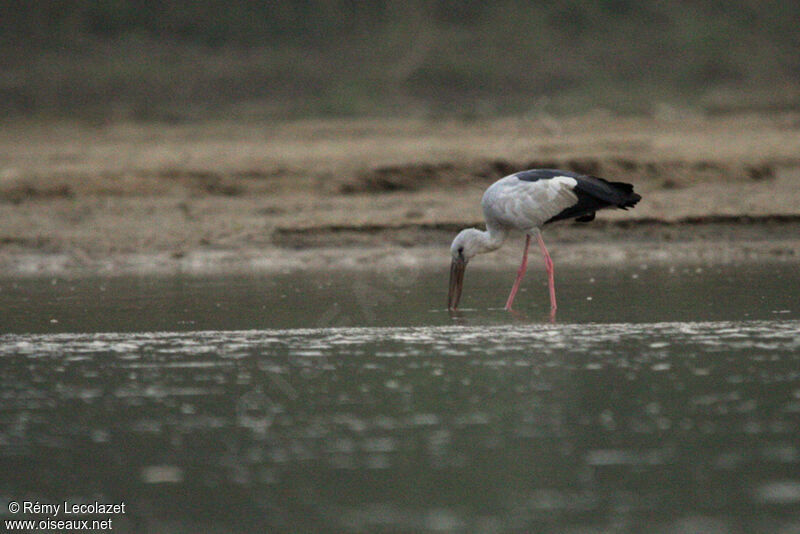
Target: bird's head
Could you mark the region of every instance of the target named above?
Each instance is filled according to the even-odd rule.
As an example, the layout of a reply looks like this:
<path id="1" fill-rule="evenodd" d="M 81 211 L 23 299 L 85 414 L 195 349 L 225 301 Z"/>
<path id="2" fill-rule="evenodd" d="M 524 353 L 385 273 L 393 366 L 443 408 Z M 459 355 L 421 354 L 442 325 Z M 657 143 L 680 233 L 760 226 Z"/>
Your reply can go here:
<path id="1" fill-rule="evenodd" d="M 482 232 L 476 229 L 465 229 L 460 232 L 452 242 L 451 248 L 452 264 L 451 262 L 448 302 L 448 310 L 456 310 L 462 293 L 464 275 L 467 263 L 471 258 L 481 251 L 480 247 Z"/>

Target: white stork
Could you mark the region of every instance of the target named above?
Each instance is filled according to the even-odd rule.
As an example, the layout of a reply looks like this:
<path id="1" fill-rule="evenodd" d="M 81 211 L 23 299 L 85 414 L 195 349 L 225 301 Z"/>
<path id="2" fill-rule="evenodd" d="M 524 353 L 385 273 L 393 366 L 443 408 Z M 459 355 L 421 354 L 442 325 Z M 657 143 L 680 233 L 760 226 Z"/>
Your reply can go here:
<path id="1" fill-rule="evenodd" d="M 449 285 L 448 306 L 449 310 L 456 310 L 462 291 L 464 274 L 468 261 L 477 254 L 490 252 L 499 248 L 507 238 L 511 230 L 521 230 L 527 235 L 521 264 L 505 306 L 505 310 L 511 310 L 513 302 L 527 267 L 527 258 L 532 233 L 536 236 L 544 257 L 548 277 L 551 309 L 551 314 L 555 314 L 556 306 L 553 263 L 542 239 L 541 228 L 546 224 L 567 219 L 585 222 L 593 220 L 598 209 L 617 208 L 626 209 L 635 205 L 641 198 L 629 183 L 611 182 L 601 178 L 553 169 L 532 169 L 518 172 L 502 178 L 490 186 L 484 194 L 481 202 L 487 229 L 483 231 L 473 228 L 462 230 L 452 242 L 451 249 L 452 260 Z"/>

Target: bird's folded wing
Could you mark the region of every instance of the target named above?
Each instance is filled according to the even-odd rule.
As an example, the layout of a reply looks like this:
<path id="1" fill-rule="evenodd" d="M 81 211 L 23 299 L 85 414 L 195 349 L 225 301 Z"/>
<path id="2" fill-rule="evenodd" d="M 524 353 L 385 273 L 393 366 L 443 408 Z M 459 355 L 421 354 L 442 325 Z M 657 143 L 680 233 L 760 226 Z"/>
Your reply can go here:
<path id="1" fill-rule="evenodd" d="M 519 180 L 511 176 L 509 180 L 501 180 L 489 188 L 483 198 L 482 206 L 487 220 L 493 219 L 502 225 L 526 231 L 541 227 L 545 222 L 579 201 L 574 191 L 577 182 L 574 178 L 566 176 L 558 176 L 531 182 Z"/>

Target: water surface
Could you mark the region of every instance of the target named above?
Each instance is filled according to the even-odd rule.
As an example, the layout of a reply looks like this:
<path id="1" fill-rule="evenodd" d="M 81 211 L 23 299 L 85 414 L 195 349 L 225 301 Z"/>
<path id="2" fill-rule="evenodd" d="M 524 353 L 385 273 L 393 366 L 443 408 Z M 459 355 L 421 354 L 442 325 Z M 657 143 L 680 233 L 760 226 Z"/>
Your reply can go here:
<path id="1" fill-rule="evenodd" d="M 399 273 L 407 277 L 344 275 L 337 278 L 304 277 L 30 280 L 1 282 L 0 364 L 0 515 L 11 501 L 126 501 L 129 512 L 114 519 L 117 532 L 710 532 L 793 532 L 800 529 L 800 324 L 797 277 L 788 265 L 578 271 L 561 275 L 558 321 L 548 322 L 546 288 L 535 280 L 519 298 L 519 315 L 503 313 L 509 273 L 468 272 L 463 314 L 454 318 L 441 309 L 446 283 L 437 273 Z"/>
<path id="2" fill-rule="evenodd" d="M 448 269 L 401 269 L 388 273 L 355 271 L 219 277 L 175 276 L 171 277 L 47 278 L 0 280 L 0 333 L 176 331 L 304 328 L 339 326 L 422 326 L 454 324 L 445 309 Z M 800 278 L 797 264 L 774 263 L 737 265 L 697 266 L 639 265 L 622 268 L 573 268 L 567 265 L 557 267 L 558 323 L 587 323 L 779 319 L 800 316 Z M 502 310 L 516 272 L 469 268 L 466 275 L 461 320 L 477 324 L 505 324 L 514 320 L 537 322 L 549 320 L 549 304 L 545 276 L 541 269 L 531 267 L 514 305 L 518 314 L 511 316 Z"/>

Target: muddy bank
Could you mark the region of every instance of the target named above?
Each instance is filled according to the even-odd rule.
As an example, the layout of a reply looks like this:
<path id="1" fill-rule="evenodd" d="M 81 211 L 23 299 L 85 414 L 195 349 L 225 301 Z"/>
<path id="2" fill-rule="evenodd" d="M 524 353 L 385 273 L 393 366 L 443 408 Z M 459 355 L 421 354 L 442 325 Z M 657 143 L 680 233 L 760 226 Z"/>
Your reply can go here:
<path id="1" fill-rule="evenodd" d="M 347 269 L 352 270 L 435 269 L 446 273 L 449 263 L 449 244 L 457 226 L 421 226 L 407 225 L 402 227 L 328 228 L 285 235 L 261 247 L 200 247 L 183 252 L 153 251 L 137 253 L 115 252 L 100 254 L 89 254 L 78 252 L 43 252 L 20 245 L 15 253 L 0 254 L 0 271 L 5 276 L 163 275 L 181 273 L 193 275 L 283 273 L 299 270 Z M 800 262 L 800 217 L 769 217 L 734 220 L 688 221 L 667 223 L 658 221 L 624 221 L 585 225 L 556 225 L 545 230 L 545 237 L 555 263 L 594 267 L 627 264 L 693 264 L 708 265 L 730 263 Z M 514 268 L 519 261 L 523 239 L 513 235 L 502 249 L 492 254 L 474 258 L 473 264 L 487 268 Z"/>
<path id="2" fill-rule="evenodd" d="M 560 225 L 546 230 L 554 252 L 578 262 L 600 261 L 593 247 L 600 243 L 624 258 L 659 256 L 650 251 L 670 250 L 667 257 L 706 260 L 713 256 L 745 258 L 762 255 L 783 260 L 796 257 L 800 210 L 800 115 L 651 118 L 596 114 L 553 121 L 546 117 L 489 121 L 353 120 L 276 123 L 138 124 L 6 124 L 0 134 L 0 267 L 6 275 L 68 272 L 214 272 L 324 267 L 354 264 L 379 267 L 386 257 L 402 255 L 420 263 L 435 263 L 460 227 L 481 225 L 480 198 L 485 187 L 503 175 L 529 167 L 557 167 L 632 182 L 643 198 L 635 210 L 601 212 L 590 225 Z"/>

